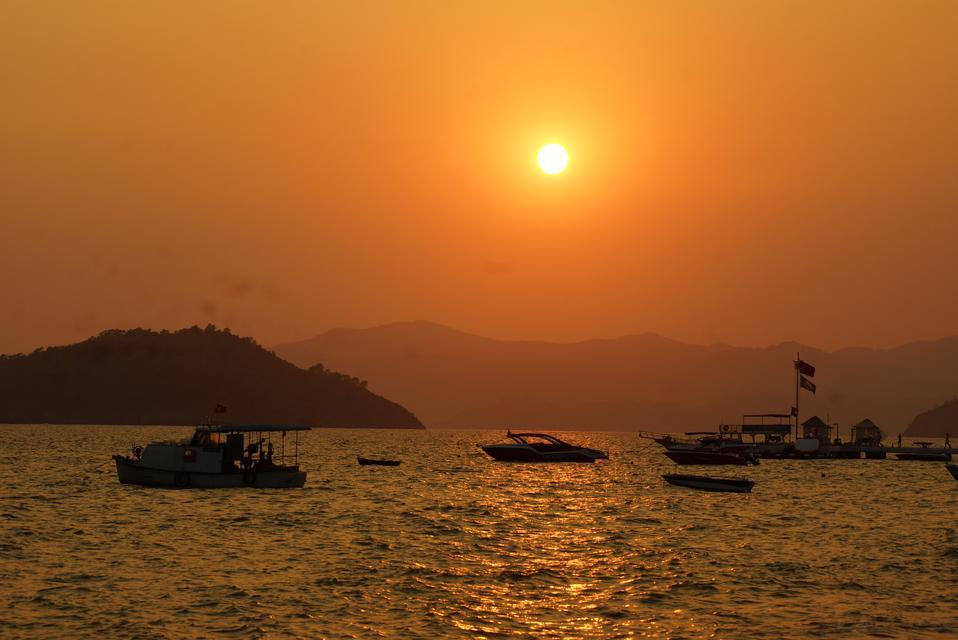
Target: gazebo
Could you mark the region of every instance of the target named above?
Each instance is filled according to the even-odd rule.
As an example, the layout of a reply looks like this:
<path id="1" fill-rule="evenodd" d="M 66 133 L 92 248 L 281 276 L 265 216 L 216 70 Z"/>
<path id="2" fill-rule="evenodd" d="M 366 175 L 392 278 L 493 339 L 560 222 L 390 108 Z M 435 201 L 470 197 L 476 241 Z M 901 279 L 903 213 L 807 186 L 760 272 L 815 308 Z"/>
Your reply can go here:
<path id="1" fill-rule="evenodd" d="M 817 439 L 823 442 L 830 442 L 830 435 L 831 427 L 816 415 L 801 424 L 803 429 L 802 434 L 804 438 L 808 438 Z"/>
<path id="2" fill-rule="evenodd" d="M 883 435 L 881 429 L 870 420 L 866 418 L 852 427 L 852 442 L 857 445 L 870 446 L 880 446 Z"/>

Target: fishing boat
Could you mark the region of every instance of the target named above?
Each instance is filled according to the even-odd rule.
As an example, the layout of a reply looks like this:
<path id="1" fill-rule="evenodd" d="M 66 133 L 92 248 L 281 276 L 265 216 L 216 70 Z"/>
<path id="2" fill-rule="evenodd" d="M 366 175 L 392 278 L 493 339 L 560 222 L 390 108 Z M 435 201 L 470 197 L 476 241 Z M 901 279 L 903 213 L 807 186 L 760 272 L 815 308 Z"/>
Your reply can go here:
<path id="1" fill-rule="evenodd" d="M 650 432 L 640 432 L 640 437 L 653 440 L 668 451 L 730 451 L 737 452 L 746 450 L 758 457 L 782 457 L 791 445 L 788 441 L 791 427 L 788 421 L 792 414 L 771 413 L 743 415 L 741 423 L 735 424 L 721 424 L 715 431 L 699 431 L 685 432 L 684 436 Z"/>
<path id="2" fill-rule="evenodd" d="M 757 465 L 760 461 L 755 454 L 747 449 L 707 449 L 702 448 L 693 450 L 668 450 L 663 453 L 678 465 L 738 465 L 742 466 L 752 464 Z"/>
<path id="3" fill-rule="evenodd" d="M 222 488 L 241 487 L 264 488 L 296 488 L 304 486 L 307 475 L 298 465 L 298 435 L 311 427 L 283 425 L 250 425 L 228 426 L 200 425 L 191 438 L 183 441 L 152 442 L 144 447 L 134 444 L 130 455 L 114 455 L 119 483 L 154 487 L 183 488 Z M 292 450 L 287 452 L 286 439 L 288 431 L 294 434 Z"/>
<path id="4" fill-rule="evenodd" d="M 681 474 L 664 474 L 663 478 L 668 484 L 701 490 L 719 492 L 734 492 L 743 493 L 751 491 L 755 483 L 751 480 L 740 478 L 728 478 Z"/>
<path id="5" fill-rule="evenodd" d="M 574 462 L 591 463 L 597 460 L 609 458 L 606 453 L 598 450 L 583 447 L 565 442 L 551 435 L 542 433 L 513 433 L 507 430 L 507 437 L 511 442 L 499 443 L 487 445 L 480 445 L 484 452 L 498 461 L 521 462 Z"/>
<path id="6" fill-rule="evenodd" d="M 950 463 L 945 465 L 947 469 L 956 480 L 958 480 L 958 464 L 952 464 Z"/>
<path id="7" fill-rule="evenodd" d="M 392 460 L 370 459 L 362 457 L 357 457 L 358 464 L 364 466 L 374 465 L 383 466 L 399 466 L 401 463 L 401 461 Z"/>

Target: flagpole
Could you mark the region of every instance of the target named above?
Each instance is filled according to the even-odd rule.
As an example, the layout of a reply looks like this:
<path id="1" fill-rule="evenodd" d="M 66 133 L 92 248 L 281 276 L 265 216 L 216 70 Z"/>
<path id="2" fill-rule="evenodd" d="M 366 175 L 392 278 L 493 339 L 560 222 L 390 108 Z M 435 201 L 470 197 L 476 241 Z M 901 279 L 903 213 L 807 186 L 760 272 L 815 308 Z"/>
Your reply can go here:
<path id="1" fill-rule="evenodd" d="M 799 369 L 800 355 L 798 351 L 796 354 L 796 360 L 794 364 L 795 368 L 796 382 L 795 416 L 795 434 L 794 438 L 797 443 L 799 436 L 799 410 L 800 388 L 800 371 Z"/>

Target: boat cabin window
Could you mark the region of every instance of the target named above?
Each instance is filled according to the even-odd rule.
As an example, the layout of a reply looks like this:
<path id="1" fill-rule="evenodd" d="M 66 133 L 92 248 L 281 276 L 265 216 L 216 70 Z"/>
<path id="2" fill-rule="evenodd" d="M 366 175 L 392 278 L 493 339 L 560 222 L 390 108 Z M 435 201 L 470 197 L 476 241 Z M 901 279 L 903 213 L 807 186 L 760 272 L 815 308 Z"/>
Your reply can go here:
<path id="1" fill-rule="evenodd" d="M 221 442 L 221 435 L 223 434 L 207 431 L 196 431 L 190 443 L 193 446 L 209 448 L 219 446 Z"/>

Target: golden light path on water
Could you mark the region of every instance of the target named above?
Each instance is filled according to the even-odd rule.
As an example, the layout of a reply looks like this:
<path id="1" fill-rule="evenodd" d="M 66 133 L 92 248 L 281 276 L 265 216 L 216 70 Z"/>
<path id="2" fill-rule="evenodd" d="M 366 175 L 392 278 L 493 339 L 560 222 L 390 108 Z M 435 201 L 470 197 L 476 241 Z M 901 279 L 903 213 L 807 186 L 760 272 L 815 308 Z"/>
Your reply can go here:
<path id="1" fill-rule="evenodd" d="M 0 426 L 0 436 L 17 461 L 0 468 L 0 618 L 3 638 L 117 637 L 226 638 L 488 638 L 863 637 L 951 637 L 958 614 L 958 536 L 953 515 L 958 486 L 940 464 L 887 461 L 768 461 L 743 471 L 758 483 L 751 496 L 693 492 L 665 485 L 658 475 L 674 469 L 655 448 L 631 434 L 569 433 L 569 439 L 610 451 L 610 461 L 596 465 L 512 465 L 492 462 L 474 445 L 501 437 L 498 432 L 317 430 L 305 437 L 303 461 L 311 476 L 304 490 L 155 490 L 118 485 L 108 455 L 129 448 L 131 441 L 186 436 L 189 429 L 108 427 Z M 403 459 L 399 468 L 358 467 L 355 455 Z"/>

